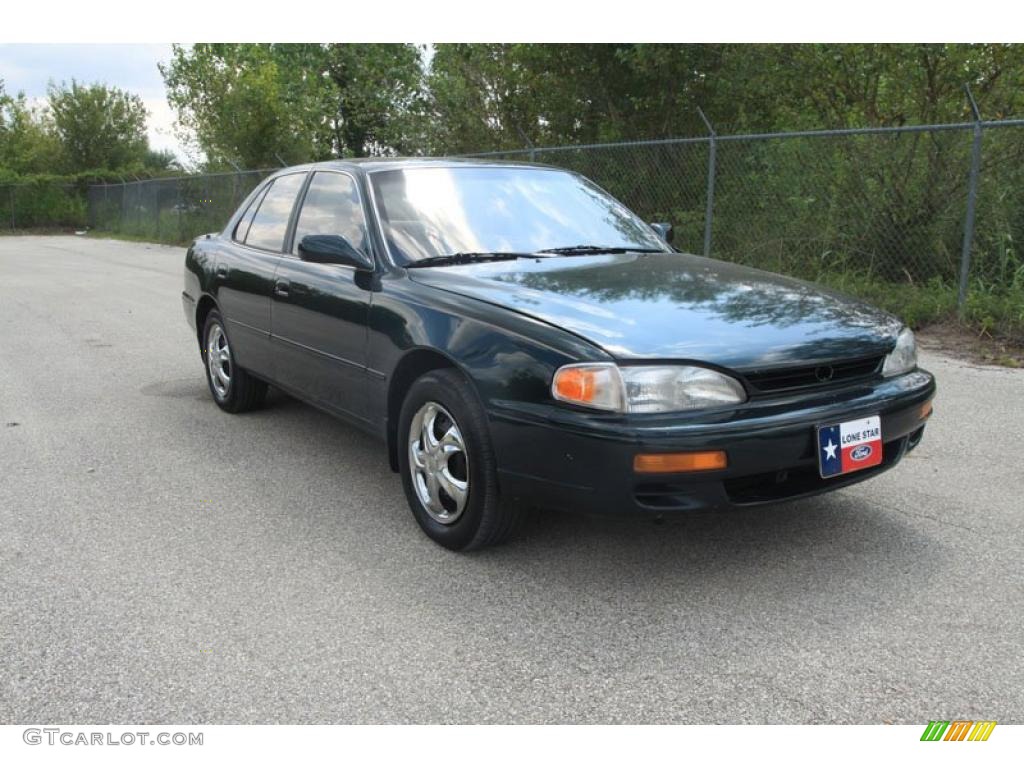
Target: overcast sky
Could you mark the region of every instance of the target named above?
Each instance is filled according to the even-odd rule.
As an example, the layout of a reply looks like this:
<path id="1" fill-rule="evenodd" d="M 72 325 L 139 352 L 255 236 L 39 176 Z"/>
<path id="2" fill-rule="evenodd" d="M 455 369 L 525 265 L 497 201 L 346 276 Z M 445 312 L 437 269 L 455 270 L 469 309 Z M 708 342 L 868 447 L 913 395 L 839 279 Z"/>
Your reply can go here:
<path id="1" fill-rule="evenodd" d="M 87 83 L 102 82 L 136 94 L 143 100 L 148 111 L 148 129 L 150 146 L 155 149 L 169 149 L 184 160 L 185 154 L 173 132 L 174 116 L 166 101 L 166 91 L 157 65 L 170 59 L 172 47 L 168 44 L 141 45 L 133 44 L 2 44 L 0 48 L 0 76 L 9 95 L 22 91 L 31 99 L 44 99 L 49 80 L 57 82 L 76 80 Z"/>

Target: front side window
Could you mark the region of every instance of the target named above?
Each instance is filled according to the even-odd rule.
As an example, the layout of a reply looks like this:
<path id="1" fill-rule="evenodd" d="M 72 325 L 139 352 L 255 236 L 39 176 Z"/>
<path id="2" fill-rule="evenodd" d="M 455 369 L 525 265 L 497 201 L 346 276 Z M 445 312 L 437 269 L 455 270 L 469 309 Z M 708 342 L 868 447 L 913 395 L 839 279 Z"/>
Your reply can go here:
<path id="1" fill-rule="evenodd" d="M 532 253 L 547 249 L 586 246 L 664 251 L 668 249 L 651 228 L 628 209 L 582 177 L 560 170 L 526 167 L 418 167 L 376 172 L 371 176 L 379 215 L 391 253 L 399 264 L 408 264 L 424 258 L 471 252 L 503 252 Z"/>
<path id="2" fill-rule="evenodd" d="M 273 181 L 263 198 L 249 228 L 245 241 L 245 245 L 270 251 L 279 252 L 283 250 L 284 240 L 289 220 L 297 194 L 305 178 L 304 172 L 279 177 Z"/>
<path id="3" fill-rule="evenodd" d="M 366 221 L 357 185 L 354 179 L 346 174 L 330 172 L 317 172 L 309 185 L 297 223 L 292 253 L 298 254 L 298 246 L 305 235 L 341 235 L 353 246 L 365 253 L 369 253 L 369 248 Z"/>

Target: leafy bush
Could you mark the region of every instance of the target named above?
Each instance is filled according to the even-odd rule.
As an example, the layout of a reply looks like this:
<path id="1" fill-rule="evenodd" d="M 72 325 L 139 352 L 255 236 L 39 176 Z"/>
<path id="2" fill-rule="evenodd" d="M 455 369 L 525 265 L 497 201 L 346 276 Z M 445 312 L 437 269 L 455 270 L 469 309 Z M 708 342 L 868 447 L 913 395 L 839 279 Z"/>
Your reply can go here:
<path id="1" fill-rule="evenodd" d="M 77 186 L 39 179 L 26 183 L 9 186 L 5 189 L 0 186 L 0 211 L 7 209 L 6 223 L 10 224 L 11 228 L 22 229 L 45 227 L 84 227 L 87 221 L 87 211 L 85 196 Z"/>

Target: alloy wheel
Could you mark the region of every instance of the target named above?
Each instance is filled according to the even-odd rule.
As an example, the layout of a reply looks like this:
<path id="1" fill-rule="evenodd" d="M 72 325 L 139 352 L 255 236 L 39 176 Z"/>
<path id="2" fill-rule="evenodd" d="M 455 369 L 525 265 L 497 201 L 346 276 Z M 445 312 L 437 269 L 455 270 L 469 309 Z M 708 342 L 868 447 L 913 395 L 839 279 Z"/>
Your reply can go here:
<path id="1" fill-rule="evenodd" d="M 468 455 L 462 432 L 451 414 L 437 402 L 429 401 L 420 407 L 411 421 L 408 439 L 409 462 L 413 485 L 418 499 L 431 518 L 441 524 L 450 525 L 459 519 L 465 509 L 469 493 L 469 471 Z"/>
<path id="2" fill-rule="evenodd" d="M 221 325 L 215 322 L 209 329 L 206 348 L 207 362 L 212 386 L 218 398 L 223 399 L 227 397 L 230 388 L 232 371 L 231 354 L 227 338 Z"/>

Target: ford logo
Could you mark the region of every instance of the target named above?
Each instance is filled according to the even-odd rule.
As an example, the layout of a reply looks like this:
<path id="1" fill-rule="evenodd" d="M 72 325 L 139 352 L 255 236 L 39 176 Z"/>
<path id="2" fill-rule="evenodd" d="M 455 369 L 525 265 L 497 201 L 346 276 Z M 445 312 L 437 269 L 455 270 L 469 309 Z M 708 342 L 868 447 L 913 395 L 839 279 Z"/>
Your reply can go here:
<path id="1" fill-rule="evenodd" d="M 862 461 L 870 457 L 873 451 L 872 447 L 869 445 L 862 445 L 855 448 L 850 455 L 854 461 Z"/>

